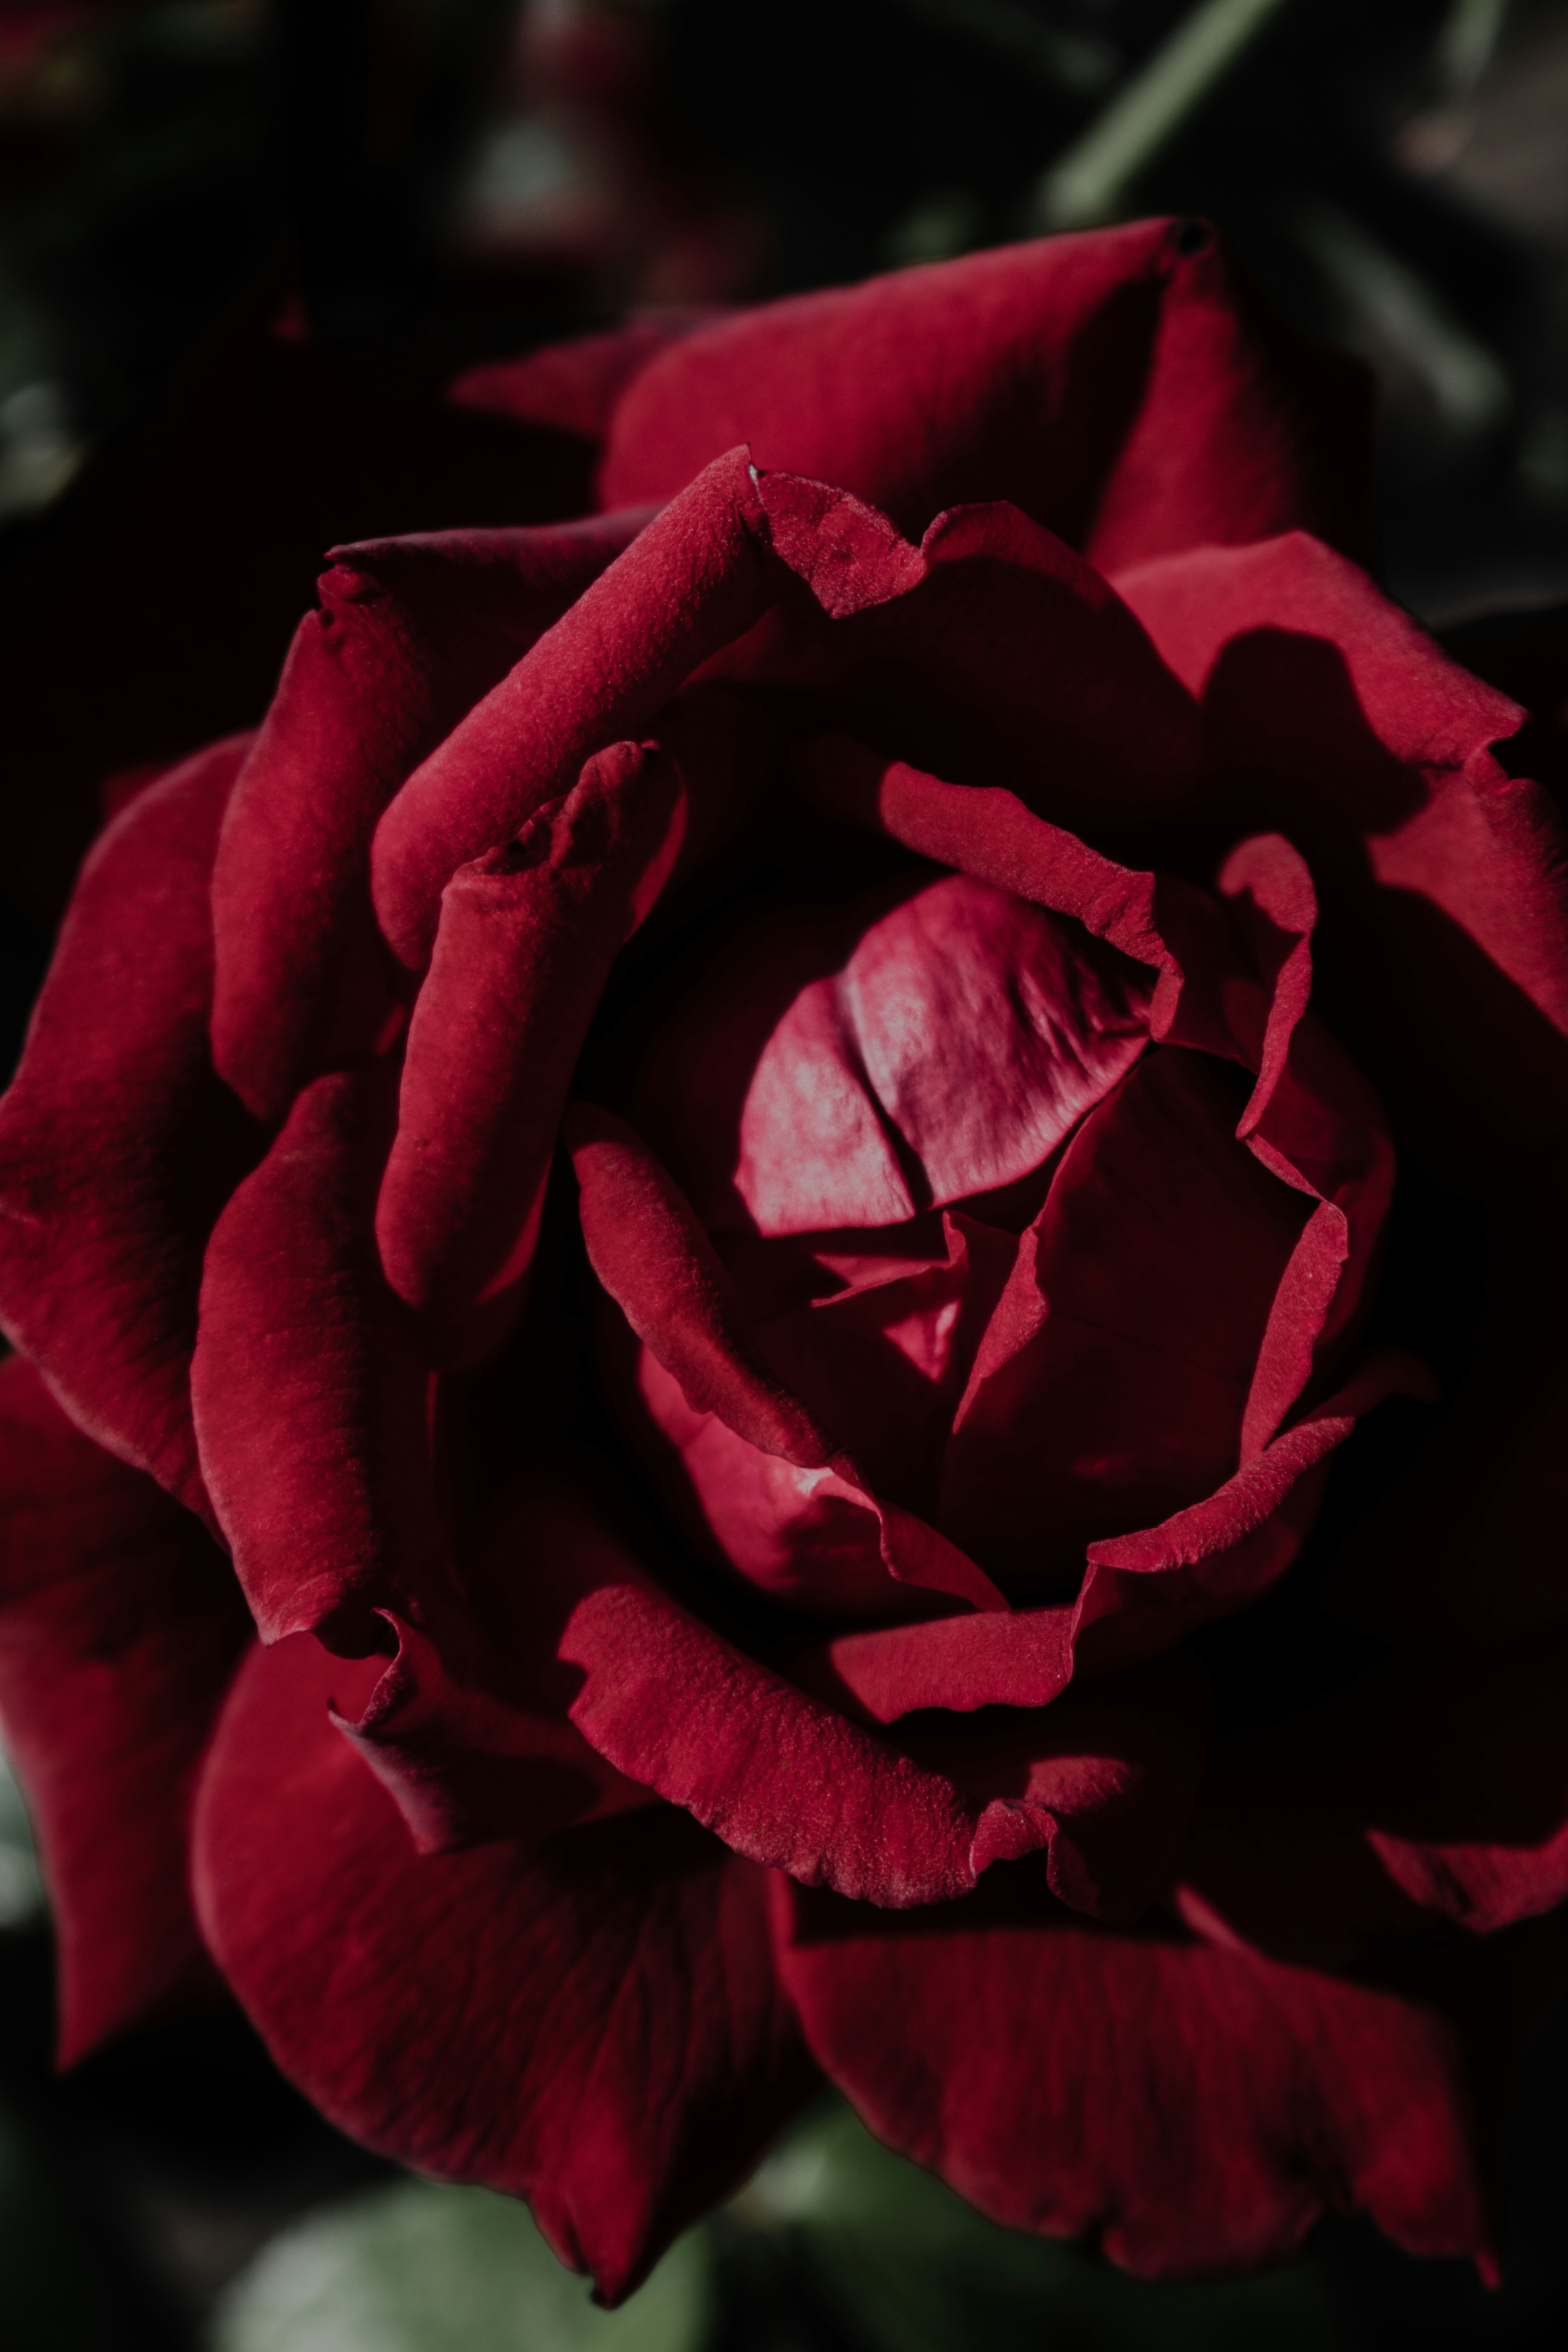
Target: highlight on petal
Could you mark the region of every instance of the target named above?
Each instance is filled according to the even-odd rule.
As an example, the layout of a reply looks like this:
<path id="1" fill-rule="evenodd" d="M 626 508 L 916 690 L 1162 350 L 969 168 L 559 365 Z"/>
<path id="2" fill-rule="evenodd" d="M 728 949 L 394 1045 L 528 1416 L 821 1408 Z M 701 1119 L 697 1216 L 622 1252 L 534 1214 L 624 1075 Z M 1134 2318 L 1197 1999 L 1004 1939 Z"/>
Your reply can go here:
<path id="1" fill-rule="evenodd" d="M 208 1514 L 191 1422 L 188 1385 L 203 1247 L 226 1196 L 258 1155 L 260 1141 L 236 1100 L 213 1074 L 206 1034 L 213 953 L 209 883 L 220 819 L 251 739 L 238 736 L 197 753 L 137 795 L 109 827 L 88 858 L 63 924 L 16 1078 L 0 1104 L 0 1318 L 18 1346 L 36 1360 L 78 1424 L 113 1454 L 153 1475 L 190 1509 Z"/>
<path id="2" fill-rule="evenodd" d="M 227 1564 L 201 1525 L 148 1477 L 95 1446 L 59 1410 L 31 1365 L 16 1356 L 0 1365 L 0 1712 L 42 1847 L 59 1958 L 58 2063 L 68 2064 L 121 2032 L 222 1999 L 222 1987 L 197 1931 L 187 1892 L 188 1814 L 195 1770 L 220 1702 L 251 1629 Z"/>
<path id="3" fill-rule="evenodd" d="M 416 1853 L 391 1795 L 329 1717 L 329 1703 L 355 1674 L 305 1634 L 253 1654 L 220 1720 L 205 1770 L 196 1813 L 195 1888 L 203 1932 L 283 2072 L 342 2129 L 422 2172 L 524 2195 L 562 2260 L 592 2272 L 610 2302 L 630 2292 L 677 2232 L 734 2188 L 816 2083 L 773 1971 L 760 1874 L 671 1808 L 660 1807 L 534 1844 L 496 1841 L 467 1853 Z"/>
<path id="4" fill-rule="evenodd" d="M 536 813 L 514 846 L 461 868 L 447 887 L 431 968 L 416 1005 L 405 1050 L 397 1127 L 378 1202 L 376 1223 L 383 1264 L 394 1291 L 419 1314 L 439 1360 L 498 1335 L 526 1269 L 567 1090 L 587 1029 L 616 954 L 657 898 L 682 840 L 684 803 L 674 764 L 628 743 L 595 755 L 563 803 Z"/>
<path id="5" fill-rule="evenodd" d="M 393 1069 L 377 1065 L 317 1080 L 302 1093 L 260 1167 L 234 1192 L 208 1246 L 191 1385 L 204 1469 L 241 1584 L 266 1642 L 310 1627 L 349 1656 L 380 1649 L 385 1638 L 376 1608 L 396 1606 L 418 1618 L 423 1594 L 446 1583 L 444 1537 L 437 1515 L 429 1438 L 426 1371 L 376 1258 L 372 1212 L 391 1133 Z"/>
<path id="6" fill-rule="evenodd" d="M 669 496 L 723 449 L 747 438 L 760 464 L 841 483 L 916 533 L 944 506 L 1007 498 L 1106 564 L 1207 542 L 1246 541 L 1299 523 L 1360 552 L 1370 536 L 1371 412 L 1363 373 L 1300 337 L 1241 283 L 1211 236 L 1193 241 L 1190 224 L 1156 221 L 1009 247 L 756 308 L 692 335 L 637 372 L 616 408 L 600 483 L 606 502 Z"/>
<path id="7" fill-rule="evenodd" d="M 1153 1931 L 1136 1937 L 1102 1931 L 1056 1908 L 1035 1862 L 994 1875 L 965 1905 L 891 1916 L 781 1884 L 776 1906 L 781 1969 L 815 2053 L 877 2136 L 930 2167 L 997 2221 L 1057 2237 L 1095 2236 L 1112 2261 L 1153 2279 L 1236 2271 L 1286 2258 L 1325 2211 L 1363 2210 L 1406 2252 L 1491 2259 L 1458 2037 L 1445 2015 L 1421 2000 Z"/>
<path id="8" fill-rule="evenodd" d="M 370 840 L 383 808 L 415 768 L 635 536 L 647 516 L 642 512 L 524 530 L 443 532 L 342 548 L 321 583 L 321 606 L 301 621 L 270 709 L 247 761 L 225 821 L 212 886 L 217 945 L 212 1035 L 216 1066 L 259 1118 L 280 1120 L 299 1087 L 351 1054 L 373 1046 L 393 1007 L 392 973 L 366 904 Z"/>
<path id="9" fill-rule="evenodd" d="M 1042 1164 L 1089 1108 L 1114 1089 L 1148 1043 L 1149 985 L 1143 971 L 1072 926 L 1001 888 L 957 876 L 922 886 L 903 882 L 846 903 L 787 902 L 748 918 L 689 965 L 630 1082 L 632 1112 L 659 1143 L 707 1226 L 777 1235 L 856 1226 L 889 1227 L 925 1209 L 1011 1184 Z"/>

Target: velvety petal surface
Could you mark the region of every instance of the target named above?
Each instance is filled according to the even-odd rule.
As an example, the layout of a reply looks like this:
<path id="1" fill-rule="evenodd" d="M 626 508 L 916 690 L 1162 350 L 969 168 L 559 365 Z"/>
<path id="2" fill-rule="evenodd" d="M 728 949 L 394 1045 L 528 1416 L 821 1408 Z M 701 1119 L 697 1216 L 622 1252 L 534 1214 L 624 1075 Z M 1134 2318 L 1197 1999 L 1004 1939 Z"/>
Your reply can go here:
<path id="1" fill-rule="evenodd" d="M 572 1073 L 616 955 L 655 900 L 681 843 L 685 806 L 675 765 L 628 743 L 595 755 L 564 802 L 536 814 L 515 845 L 461 868 L 447 887 L 431 969 L 415 1007 L 404 1061 L 396 1133 L 381 1188 L 376 1220 L 382 1261 L 394 1291 L 420 1315 L 437 1359 L 465 1352 L 499 1323 L 525 1270 Z"/>
<path id="2" fill-rule="evenodd" d="M 1362 551 L 1369 534 L 1369 408 L 1360 375 L 1299 337 L 1242 286 L 1201 225 L 1156 222 L 1010 247 L 755 309 L 686 339 L 637 373 L 615 412 L 600 485 L 606 504 L 671 496 L 723 449 L 749 439 L 760 464 L 839 482 L 916 533 L 945 505 L 1007 498 L 1105 564 L 1209 541 L 1236 542 L 1299 524 Z"/>
<path id="3" fill-rule="evenodd" d="M 646 512 L 531 530 L 447 532 L 342 549 L 320 584 L 321 606 L 301 621 L 267 717 L 244 767 L 225 821 L 213 883 L 217 950 L 212 1035 L 216 1066 L 259 1117 L 281 1118 L 297 1087 L 353 1050 L 372 1047 L 395 1007 L 391 972 L 365 903 L 371 836 L 382 810 L 406 777 L 637 533 Z"/>
<path id="4" fill-rule="evenodd" d="M 737 2185 L 813 2084 L 769 1952 L 762 1874 L 672 1809 L 661 1808 L 536 1844 L 495 1842 L 471 1852 L 419 1855 L 391 1796 L 328 1715 L 329 1702 L 363 1666 L 346 1666 L 305 1634 L 252 1654 L 217 1729 L 203 1780 L 196 1821 L 195 1882 L 202 1926 L 223 1969 L 284 2071 L 342 2129 L 424 2172 L 525 2195 L 563 2260 L 593 2272 L 608 2299 L 628 2293 L 677 2231 Z"/>
<path id="5" fill-rule="evenodd" d="M 444 1581 L 445 1542 L 437 1515 L 429 1431 L 428 1375 L 403 1309 L 383 1277 L 373 1234 L 374 1203 L 392 1132 L 395 1068 L 375 1065 L 317 1080 L 302 1093 L 263 1162 L 229 1200 L 208 1247 L 191 1383 L 205 1474 L 243 1587 L 265 1641 L 312 1627 L 350 1655 L 384 1646 L 377 1607 L 396 1606 L 418 1617 L 424 1593 Z"/>
<path id="6" fill-rule="evenodd" d="M 59 2063 L 68 2063 L 120 2032 L 221 1997 L 222 1987 L 197 1931 L 187 1892 L 188 1816 L 195 1770 L 223 1694 L 251 1629 L 227 1564 L 201 1525 L 148 1477 L 95 1446 L 59 1410 L 31 1365 L 16 1356 L 0 1365 L 0 1714 L 40 1841 L 59 1955 Z"/>
<path id="7" fill-rule="evenodd" d="M 1092 2232 L 1113 2261 L 1144 2277 L 1237 2271 L 1289 2255 L 1324 2211 L 1366 2211 L 1396 2243 L 1415 2253 L 1490 2257 L 1457 2036 L 1439 2012 L 1399 1995 L 1170 1936 L 1121 1937 L 1072 1919 L 1053 1906 L 1034 1863 L 997 1876 L 966 1904 L 887 1919 L 821 1894 L 779 1889 L 780 1965 L 815 2053 L 877 2135 L 935 2169 L 984 2210 L 1009 2225 L 1070 2238 Z"/>
<path id="8" fill-rule="evenodd" d="M 226 1196 L 257 1155 L 259 1140 L 236 1099 L 214 1075 L 206 1038 L 214 957 L 208 887 L 221 819 L 250 740 L 240 736 L 199 753 L 141 793 L 108 829 L 88 859 L 64 921 L 16 1078 L 0 1104 L 0 1317 L 18 1345 L 36 1360 L 78 1423 L 110 1452 L 153 1475 L 191 1509 L 207 1511 L 191 1421 L 188 1386 L 203 1248 Z"/>

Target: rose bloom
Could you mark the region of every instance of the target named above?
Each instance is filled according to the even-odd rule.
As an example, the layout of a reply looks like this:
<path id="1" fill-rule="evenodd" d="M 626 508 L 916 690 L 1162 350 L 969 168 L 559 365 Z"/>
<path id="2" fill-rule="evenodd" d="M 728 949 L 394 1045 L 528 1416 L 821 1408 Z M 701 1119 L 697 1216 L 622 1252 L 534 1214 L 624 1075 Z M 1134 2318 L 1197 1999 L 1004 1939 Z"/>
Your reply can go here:
<path id="1" fill-rule="evenodd" d="M 0 1126 L 4 1563 L 0 1695 L 57 1905 L 64 2058 L 228 1986 L 287 2074 L 344 2130 L 425 2171 L 526 2195 L 553 2245 L 619 2297 L 828 2077 L 875 2131 L 1006 2224 L 1100 2242 L 1142 2275 L 1226 2270 L 1285 2256 L 1325 2210 L 1364 2210 L 1404 2248 L 1491 2263 L 1470 2025 L 1506 2022 L 1542 1930 L 1505 1930 L 1568 1895 L 1560 1258 L 1568 942 L 1563 835 L 1512 701 L 1457 667 L 1367 579 L 1363 385 L 1260 310 L 1200 226 L 1155 223 L 1003 250 L 710 320 L 645 325 L 473 375 L 463 399 L 600 436 L 602 512 L 551 528 L 447 531 L 337 550 L 258 731 L 203 749 L 130 797 L 86 861 Z"/>

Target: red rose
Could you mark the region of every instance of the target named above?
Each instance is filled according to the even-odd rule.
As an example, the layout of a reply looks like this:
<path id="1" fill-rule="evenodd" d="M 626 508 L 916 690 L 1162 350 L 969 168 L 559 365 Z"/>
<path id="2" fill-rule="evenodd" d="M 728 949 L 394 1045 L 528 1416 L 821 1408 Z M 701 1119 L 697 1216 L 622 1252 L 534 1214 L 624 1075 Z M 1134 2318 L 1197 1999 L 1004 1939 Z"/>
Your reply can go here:
<path id="1" fill-rule="evenodd" d="M 873 2126 L 1008 2223 L 1081 2233 L 1146 2274 L 1254 2263 L 1290 2250 L 1325 2207 L 1362 2207 L 1408 2249 L 1488 2257 L 1456 2006 L 1479 1938 L 1567 1894 L 1557 1262 L 1543 1244 L 1499 1261 L 1499 1349 L 1342 1560 L 1332 1670 L 1270 1683 L 1334 1451 L 1384 1397 L 1436 1393 L 1380 1269 L 1415 1263 L 1417 1297 L 1454 1279 L 1489 1200 L 1515 1243 L 1557 1174 L 1568 1005 L 1564 839 L 1545 791 L 1513 775 L 1520 708 L 1453 666 L 1363 574 L 1360 384 L 1246 307 L 1204 234 L 1156 224 L 1010 250 L 752 311 L 665 342 L 643 329 L 472 378 L 468 398 L 603 432 L 603 516 L 563 527 L 440 534 L 339 550 L 258 732 L 201 751 L 135 797 L 87 861 L 0 1126 L 5 1558 L 0 1698 L 38 1818 L 61 1930 L 65 2054 L 227 1980 L 290 2075 L 344 2128 L 425 2169 L 526 2193 L 561 2252 L 621 2294 L 679 2226 L 731 2188 L 825 2070 Z M 1395 1203 L 1391 1118 L 1431 1213 Z"/>

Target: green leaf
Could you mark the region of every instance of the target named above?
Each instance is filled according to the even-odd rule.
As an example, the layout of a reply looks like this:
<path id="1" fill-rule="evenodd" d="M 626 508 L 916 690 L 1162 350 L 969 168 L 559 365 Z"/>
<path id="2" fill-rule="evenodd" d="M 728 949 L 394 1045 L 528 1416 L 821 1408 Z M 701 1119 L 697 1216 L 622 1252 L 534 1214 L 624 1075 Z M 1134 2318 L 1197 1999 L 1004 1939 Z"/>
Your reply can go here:
<path id="1" fill-rule="evenodd" d="M 44 1900 L 30 1827 L 22 1796 L 4 1751 L 0 1748 L 0 1928 L 24 1926 L 43 1913 Z"/>
<path id="2" fill-rule="evenodd" d="M 846 2107 L 818 2109 L 768 2160 L 731 2211 L 739 2221 L 789 2235 L 822 2294 L 880 2352 L 1327 2352 L 1337 2340 L 1324 2282 L 1307 2262 L 1232 2284 L 1142 2284 L 1063 2244 L 1026 2236 L 988 2222 L 936 2179 L 874 2141 Z"/>
<path id="3" fill-rule="evenodd" d="M 695 2352 L 709 2327 L 712 2290 L 707 2243 L 702 2231 L 691 2231 L 667 2254 L 644 2286 L 619 2309 L 607 2313 L 592 2304 L 588 2283 L 563 2269 L 541 2237 L 525 2206 L 487 2190 L 405 2180 L 313 2216 L 275 2239 L 227 2293 L 211 2336 L 215 2352 Z"/>

